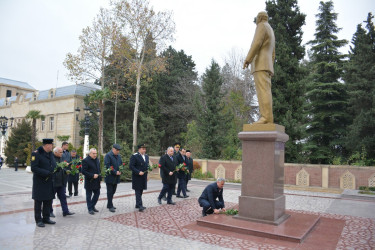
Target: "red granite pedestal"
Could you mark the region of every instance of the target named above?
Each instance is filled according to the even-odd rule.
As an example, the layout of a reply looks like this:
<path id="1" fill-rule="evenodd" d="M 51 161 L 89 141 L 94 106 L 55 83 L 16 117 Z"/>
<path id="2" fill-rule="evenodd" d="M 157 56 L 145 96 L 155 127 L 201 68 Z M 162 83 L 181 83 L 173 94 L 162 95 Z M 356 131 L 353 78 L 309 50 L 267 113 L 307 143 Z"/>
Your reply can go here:
<path id="1" fill-rule="evenodd" d="M 228 216 L 223 214 L 206 216 L 197 220 L 197 225 L 217 229 L 248 235 L 272 239 L 289 241 L 290 242 L 301 243 L 313 229 L 320 219 L 319 215 L 304 214 L 292 212 L 289 211 L 290 217 L 280 225 L 273 225 L 265 223 L 261 223 L 245 220 L 236 219 L 232 216 Z"/>
<path id="2" fill-rule="evenodd" d="M 284 157 L 285 143 L 289 138 L 285 131 L 285 127 L 275 124 L 257 124 L 244 126 L 244 131 L 239 133 L 239 137 L 242 142 L 242 178 L 241 195 L 239 198 L 239 213 L 236 218 L 275 225 L 279 225 L 289 217 L 285 212 L 284 179 Z"/>

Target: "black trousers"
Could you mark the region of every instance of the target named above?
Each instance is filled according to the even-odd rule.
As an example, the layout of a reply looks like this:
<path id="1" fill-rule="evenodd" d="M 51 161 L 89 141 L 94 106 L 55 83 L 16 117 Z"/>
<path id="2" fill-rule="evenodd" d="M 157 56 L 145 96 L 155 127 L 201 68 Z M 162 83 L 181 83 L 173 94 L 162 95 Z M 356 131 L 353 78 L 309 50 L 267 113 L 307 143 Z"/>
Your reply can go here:
<path id="1" fill-rule="evenodd" d="M 175 184 L 167 184 L 163 183 L 163 187 L 160 193 L 158 198 L 160 199 L 163 198 L 166 193 L 167 193 L 167 203 L 171 203 L 172 201 L 172 193 L 175 187 Z"/>
<path id="2" fill-rule="evenodd" d="M 68 187 L 69 195 L 71 196 L 73 194 L 72 191 L 72 183 L 74 186 L 74 195 L 77 196 L 78 194 L 78 181 L 68 181 Z"/>
<path id="3" fill-rule="evenodd" d="M 107 191 L 107 197 L 108 201 L 107 204 L 107 208 L 112 208 L 113 206 L 113 202 L 112 202 L 114 194 L 115 194 L 117 188 L 117 184 L 110 184 L 106 183 Z"/>
<path id="4" fill-rule="evenodd" d="M 136 207 L 138 207 L 138 208 L 143 206 L 142 198 L 143 190 L 144 189 L 137 189 L 135 190 L 136 202 Z"/>
<path id="5" fill-rule="evenodd" d="M 50 218 L 50 208 L 52 205 L 52 200 L 43 201 L 35 200 L 34 201 L 34 215 L 36 223 L 44 221 L 48 221 Z M 42 217 L 43 214 L 43 219 Z"/>

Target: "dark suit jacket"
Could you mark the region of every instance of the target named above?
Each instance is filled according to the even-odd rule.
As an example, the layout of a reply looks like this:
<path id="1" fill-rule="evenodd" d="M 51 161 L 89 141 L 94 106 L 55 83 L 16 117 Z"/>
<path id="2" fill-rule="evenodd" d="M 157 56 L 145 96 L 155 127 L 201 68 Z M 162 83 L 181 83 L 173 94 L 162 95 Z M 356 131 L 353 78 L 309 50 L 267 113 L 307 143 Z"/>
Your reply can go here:
<path id="1" fill-rule="evenodd" d="M 215 208 L 215 204 L 214 201 L 218 198 L 220 202 L 222 202 L 224 205 L 223 194 L 223 189 L 219 190 L 219 189 L 216 182 L 210 184 L 205 188 L 200 197 L 199 200 L 202 199 L 209 201 L 210 204 L 212 208 Z"/>
<path id="2" fill-rule="evenodd" d="M 183 157 L 180 152 L 176 154 L 177 164 L 177 165 L 185 163 L 187 165 L 186 161 L 187 157 L 185 155 L 185 159 L 184 161 Z M 186 176 L 185 172 L 181 171 L 177 171 L 177 178 L 180 179 L 185 179 L 186 177 Z"/>
<path id="3" fill-rule="evenodd" d="M 189 172 L 187 176 L 188 180 L 192 179 L 191 178 L 191 176 L 194 170 L 193 165 L 193 158 L 189 157 L 191 158 L 187 158 L 186 156 L 186 163 L 189 170 Z"/>
<path id="4" fill-rule="evenodd" d="M 82 162 L 82 173 L 85 177 L 85 181 L 84 185 L 85 189 L 90 190 L 96 190 L 101 188 L 100 183 L 101 179 L 101 175 L 96 179 L 93 178 L 95 173 L 96 174 L 101 174 L 99 159 L 98 158 L 94 159 L 89 156 L 87 156 Z"/>
<path id="5" fill-rule="evenodd" d="M 147 172 L 149 164 L 149 159 L 148 155 L 145 155 L 145 161 L 143 158 L 141 154 L 140 153 L 136 153 L 131 156 L 130 160 L 129 167 L 132 172 L 132 189 L 137 190 L 142 190 L 147 189 Z M 144 172 L 145 174 L 141 176 L 139 174 L 140 171 Z"/>
<path id="6" fill-rule="evenodd" d="M 118 184 L 120 181 L 120 176 L 116 175 L 117 171 L 119 171 L 119 168 L 122 164 L 122 160 L 120 155 L 115 156 L 113 152 L 111 151 L 107 153 L 104 159 L 104 164 L 106 169 L 111 168 L 109 167 L 113 166 L 114 170 L 111 171 L 109 175 L 106 175 L 105 180 L 106 183 L 111 184 Z"/>
<path id="7" fill-rule="evenodd" d="M 33 173 L 32 199 L 40 201 L 51 200 L 55 198 L 54 194 L 53 185 L 52 174 L 56 165 L 53 153 L 52 152 L 46 153 L 41 145 L 36 151 L 32 152 L 31 165 L 31 169 Z"/>
<path id="8" fill-rule="evenodd" d="M 161 171 L 162 183 L 167 184 L 176 184 L 176 175 L 175 169 L 177 163 L 177 159 L 173 156 L 173 162 L 170 158 L 168 154 L 166 154 L 161 157 L 159 163 L 160 161 L 161 166 L 160 171 Z M 170 176 L 168 172 L 173 172 L 173 173 L 174 174 Z"/>

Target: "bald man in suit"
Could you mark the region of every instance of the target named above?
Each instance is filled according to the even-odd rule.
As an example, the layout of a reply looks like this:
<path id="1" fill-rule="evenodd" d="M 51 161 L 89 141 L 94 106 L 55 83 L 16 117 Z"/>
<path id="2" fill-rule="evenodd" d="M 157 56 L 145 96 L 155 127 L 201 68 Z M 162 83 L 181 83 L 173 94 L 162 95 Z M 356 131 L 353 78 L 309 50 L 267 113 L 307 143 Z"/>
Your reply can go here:
<path id="1" fill-rule="evenodd" d="M 259 12 L 256 19 L 257 26 L 251 47 L 245 60 L 243 68 L 247 68 L 251 63 L 251 73 L 253 74 L 256 88 L 261 118 L 255 123 L 262 124 L 273 123 L 272 101 L 271 84 L 271 78 L 274 74 L 274 70 L 273 66 L 275 58 L 275 38 L 273 30 L 268 21 L 268 16 L 266 12 Z"/>

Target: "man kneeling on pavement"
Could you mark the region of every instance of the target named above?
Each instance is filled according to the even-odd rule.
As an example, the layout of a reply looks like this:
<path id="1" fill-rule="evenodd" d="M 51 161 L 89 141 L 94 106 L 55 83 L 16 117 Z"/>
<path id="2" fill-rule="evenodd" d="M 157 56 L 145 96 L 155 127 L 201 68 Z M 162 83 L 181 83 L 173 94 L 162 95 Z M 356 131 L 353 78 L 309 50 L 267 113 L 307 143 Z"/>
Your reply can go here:
<path id="1" fill-rule="evenodd" d="M 205 215 L 210 214 L 214 213 L 217 214 L 221 211 L 220 210 L 224 212 L 226 211 L 224 202 L 223 197 L 223 188 L 225 183 L 225 179 L 223 178 L 218 178 L 216 182 L 209 184 L 203 191 L 201 195 L 198 200 L 200 206 L 203 208 L 202 212 L 202 216 L 207 216 Z"/>

